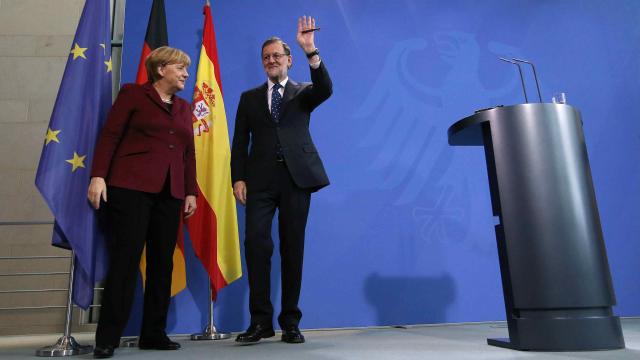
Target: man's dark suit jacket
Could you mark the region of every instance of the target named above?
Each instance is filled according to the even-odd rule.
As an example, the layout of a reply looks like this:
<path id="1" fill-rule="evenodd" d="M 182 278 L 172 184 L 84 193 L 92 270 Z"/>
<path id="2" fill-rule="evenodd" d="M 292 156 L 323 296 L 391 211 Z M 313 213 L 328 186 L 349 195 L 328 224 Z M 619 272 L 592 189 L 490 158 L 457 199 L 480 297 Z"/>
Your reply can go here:
<path id="1" fill-rule="evenodd" d="M 182 199 L 187 195 L 197 195 L 195 153 L 190 105 L 176 95 L 170 112 L 151 83 L 143 85 L 129 84 L 124 85 L 109 113 L 105 125 L 100 134 L 93 158 L 91 176 L 105 178 L 108 185 L 151 193 L 157 193 L 161 191 L 168 175 L 170 177 L 171 193 L 174 198 Z"/>
<path id="2" fill-rule="evenodd" d="M 267 99 L 267 83 L 243 93 L 240 99 L 236 116 L 231 158 L 232 183 L 241 180 L 247 182 L 247 191 L 258 191 L 266 188 L 276 172 L 278 139 L 286 165 L 295 184 L 300 188 L 316 191 L 330 183 L 309 131 L 310 113 L 332 94 L 332 83 L 323 62 L 317 69 L 310 68 L 312 83 L 297 83 L 291 79 L 287 81 L 284 91 L 282 108 L 279 123 L 274 122 L 271 117 Z"/>

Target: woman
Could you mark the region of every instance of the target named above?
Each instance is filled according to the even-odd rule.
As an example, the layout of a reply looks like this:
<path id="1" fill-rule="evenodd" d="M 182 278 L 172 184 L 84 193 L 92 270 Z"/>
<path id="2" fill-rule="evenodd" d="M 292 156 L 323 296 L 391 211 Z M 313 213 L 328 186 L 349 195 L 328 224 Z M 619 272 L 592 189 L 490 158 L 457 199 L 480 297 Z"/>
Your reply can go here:
<path id="1" fill-rule="evenodd" d="M 96 336 L 95 358 L 107 358 L 112 356 L 129 317 L 136 283 L 136 274 L 142 251 L 146 243 L 146 275 L 143 321 L 139 342 L 140 349 L 177 350 L 181 346 L 167 337 L 165 331 L 170 295 L 173 252 L 176 244 L 181 210 L 186 218 L 195 213 L 197 193 L 195 155 L 190 105 L 174 93 L 184 89 L 190 63 L 189 56 L 180 50 L 168 47 L 160 47 L 150 53 L 145 62 L 149 82 L 143 85 L 127 84 L 123 86 L 111 110 L 98 140 L 94 155 L 88 197 L 93 207 L 99 210 L 102 200 L 106 206 L 109 224 L 110 265 L 102 300 L 102 306 Z"/>

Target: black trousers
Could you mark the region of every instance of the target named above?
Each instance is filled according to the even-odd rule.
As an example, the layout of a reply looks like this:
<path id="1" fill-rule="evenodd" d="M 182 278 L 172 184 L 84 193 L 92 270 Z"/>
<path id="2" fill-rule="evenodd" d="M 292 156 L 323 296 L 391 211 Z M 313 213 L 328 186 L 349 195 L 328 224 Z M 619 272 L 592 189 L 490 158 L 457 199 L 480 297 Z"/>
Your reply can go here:
<path id="1" fill-rule="evenodd" d="M 182 201 L 171 196 L 167 182 L 162 192 L 155 194 L 114 187 L 108 187 L 108 200 L 106 204 L 110 232 L 109 237 L 110 264 L 102 300 L 99 322 L 96 333 L 96 344 L 100 346 L 111 345 L 117 346 L 130 314 L 136 283 L 136 277 L 143 248 L 146 242 L 146 274 L 143 321 L 140 337 L 148 340 L 166 336 L 165 330 L 170 297 L 174 252 L 181 213 Z"/>
<path id="2" fill-rule="evenodd" d="M 248 187 L 246 210 L 245 254 L 250 292 L 249 303 L 252 324 L 272 325 L 273 313 L 273 306 L 270 300 L 270 279 L 271 261 L 274 245 L 271 237 L 272 221 L 277 207 L 279 225 L 282 295 L 281 312 L 278 318 L 279 326 L 298 325 L 302 316 L 298 303 L 301 287 L 305 231 L 310 203 L 310 191 L 298 188 L 293 181 L 284 162 L 280 162 L 270 185 L 266 190 L 253 191 Z"/>

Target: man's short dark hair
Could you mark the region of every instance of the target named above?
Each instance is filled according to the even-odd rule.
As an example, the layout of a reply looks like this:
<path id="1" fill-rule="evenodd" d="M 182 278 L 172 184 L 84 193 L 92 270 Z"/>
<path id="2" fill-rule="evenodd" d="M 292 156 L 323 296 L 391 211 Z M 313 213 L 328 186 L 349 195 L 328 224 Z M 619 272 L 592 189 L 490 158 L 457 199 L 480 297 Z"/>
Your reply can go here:
<path id="1" fill-rule="evenodd" d="M 269 38 L 262 44 L 261 53 L 263 52 L 265 47 L 269 45 L 275 43 L 281 43 L 284 49 L 284 53 L 287 55 L 291 55 L 291 51 L 289 46 L 281 39 L 277 37 L 274 36 Z"/>

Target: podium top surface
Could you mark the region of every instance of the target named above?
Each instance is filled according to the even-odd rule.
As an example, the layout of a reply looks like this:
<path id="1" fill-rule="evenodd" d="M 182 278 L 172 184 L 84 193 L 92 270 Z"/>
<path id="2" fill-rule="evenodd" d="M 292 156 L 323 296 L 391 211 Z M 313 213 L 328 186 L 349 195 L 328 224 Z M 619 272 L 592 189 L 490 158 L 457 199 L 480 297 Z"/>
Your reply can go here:
<path id="1" fill-rule="evenodd" d="M 495 121 L 512 121 L 515 119 L 523 117 L 540 116 L 550 113 L 565 112 L 563 111 L 577 112 L 577 109 L 565 104 L 543 103 L 527 103 L 508 106 L 499 106 L 487 109 L 479 110 L 474 114 L 459 120 L 449 127 L 448 132 L 448 139 L 449 145 L 456 146 L 479 146 L 483 145 L 483 124 Z"/>

